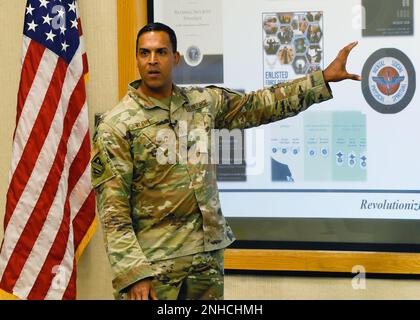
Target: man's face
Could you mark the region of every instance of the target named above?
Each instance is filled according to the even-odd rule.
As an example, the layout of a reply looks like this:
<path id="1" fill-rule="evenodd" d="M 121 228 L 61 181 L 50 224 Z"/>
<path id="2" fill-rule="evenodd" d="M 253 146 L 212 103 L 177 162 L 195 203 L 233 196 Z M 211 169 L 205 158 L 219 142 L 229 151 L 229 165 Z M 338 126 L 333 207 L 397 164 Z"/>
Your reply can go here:
<path id="1" fill-rule="evenodd" d="M 151 31 L 141 35 L 138 41 L 137 64 L 142 80 L 142 89 L 149 90 L 156 92 L 163 92 L 172 88 L 172 69 L 178 64 L 180 57 L 178 52 L 174 53 L 172 47 L 169 36 L 166 32 L 160 31 Z"/>

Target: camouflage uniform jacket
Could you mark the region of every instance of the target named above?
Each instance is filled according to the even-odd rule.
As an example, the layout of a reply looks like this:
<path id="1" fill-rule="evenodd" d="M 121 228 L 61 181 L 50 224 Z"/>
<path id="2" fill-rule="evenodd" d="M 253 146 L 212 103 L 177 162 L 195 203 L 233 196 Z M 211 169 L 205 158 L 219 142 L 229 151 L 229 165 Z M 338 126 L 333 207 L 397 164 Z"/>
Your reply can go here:
<path id="1" fill-rule="evenodd" d="M 187 124 L 188 130 L 200 128 L 208 132 L 212 129 L 238 129 L 254 127 L 296 115 L 311 105 L 332 98 L 331 93 L 319 71 L 300 79 L 247 94 L 243 94 L 214 86 L 203 88 L 180 88 L 174 85 L 170 107 L 137 92 L 140 81 L 132 83 L 127 94 L 117 106 L 103 116 L 96 129 L 91 160 L 93 185 L 96 191 L 98 211 L 102 225 L 107 253 L 114 273 L 113 286 L 118 293 L 141 279 L 154 275 L 150 262 L 178 257 L 200 252 L 225 248 L 234 241 L 234 236 L 221 212 L 216 181 L 215 165 L 202 162 L 194 163 L 179 161 L 182 153 L 196 147 L 202 156 L 211 151 L 197 148 L 198 143 L 188 143 L 185 151 L 181 139 L 188 140 L 188 134 L 181 123 Z M 176 138 L 177 162 L 162 164 L 156 158 L 161 150 L 157 135 L 162 128 L 173 132 Z"/>

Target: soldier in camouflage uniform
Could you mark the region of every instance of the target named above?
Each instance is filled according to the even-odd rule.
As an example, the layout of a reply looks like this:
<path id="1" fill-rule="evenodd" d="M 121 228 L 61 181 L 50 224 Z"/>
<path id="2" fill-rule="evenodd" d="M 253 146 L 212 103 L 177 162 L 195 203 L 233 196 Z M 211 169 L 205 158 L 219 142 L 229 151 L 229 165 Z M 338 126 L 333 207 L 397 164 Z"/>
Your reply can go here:
<path id="1" fill-rule="evenodd" d="M 116 299 L 223 299 L 223 250 L 234 241 L 234 236 L 221 211 L 216 182 L 215 166 L 208 158 L 212 152 L 211 143 L 202 144 L 190 137 L 190 133 L 195 130 L 209 134 L 212 129 L 241 129 L 254 127 L 296 115 L 313 104 L 327 100 L 332 97 L 326 81 L 336 81 L 348 78 L 357 79 L 356 75 L 349 75 L 345 70 L 347 55 L 355 44 L 348 46 L 324 72 L 319 71 L 297 80 L 247 94 L 242 94 L 220 87 L 192 88 L 181 88 L 172 84 L 172 69 L 179 61 L 179 54 L 176 50 L 176 36 L 170 28 L 161 24 L 151 24 L 140 30 L 137 41 L 137 60 L 142 80 L 131 83 L 127 94 L 117 106 L 103 116 L 96 130 L 91 163 L 93 185 L 96 191 L 98 211 L 103 228 L 106 249 L 114 274 L 113 283 Z M 162 142 L 169 140 L 176 151 L 165 149 Z M 208 161 L 188 161 L 191 154 L 203 160 L 206 156 Z M 161 137 L 161 132 L 174 134 L 166 134 L 166 140 Z M 173 161 L 159 161 L 165 157 Z"/>

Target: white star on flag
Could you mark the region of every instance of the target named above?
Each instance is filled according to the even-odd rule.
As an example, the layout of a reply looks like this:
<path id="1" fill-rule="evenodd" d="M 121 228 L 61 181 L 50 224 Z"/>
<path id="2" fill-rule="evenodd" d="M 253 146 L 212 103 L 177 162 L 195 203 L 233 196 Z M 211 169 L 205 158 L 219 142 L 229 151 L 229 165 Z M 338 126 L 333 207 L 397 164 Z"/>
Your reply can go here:
<path id="1" fill-rule="evenodd" d="M 64 43 L 60 44 L 62 45 L 62 51 L 65 51 L 66 53 L 66 51 L 69 46 L 69 44 L 68 46 L 65 40 Z"/>
<path id="2" fill-rule="evenodd" d="M 65 35 L 65 31 L 67 30 L 65 26 L 63 24 L 60 28 L 61 32 L 60 30 L 60 34 L 61 34 Z"/>
<path id="3" fill-rule="evenodd" d="M 32 13 L 34 9 L 33 6 L 32 8 L 30 3 L 29 6 L 25 9 L 27 10 L 26 14 L 34 15 L 32 14 L 34 13 Z"/>
<path id="4" fill-rule="evenodd" d="M 26 24 L 28 24 L 28 31 L 33 30 L 35 32 L 36 30 L 36 26 L 37 28 L 38 24 L 35 24 L 33 20 L 32 22 Z"/>
<path id="5" fill-rule="evenodd" d="M 68 4 L 69 6 L 69 11 L 77 12 L 76 11 L 76 6 L 74 2 L 70 4 Z"/>
<path id="6" fill-rule="evenodd" d="M 78 26 L 77 18 L 73 20 L 71 20 L 72 26 L 72 28 L 76 28 L 77 30 Z"/>
<path id="7" fill-rule="evenodd" d="M 61 8 L 57 11 L 59 17 L 62 18 L 64 18 L 65 11 Z"/>
<path id="8" fill-rule="evenodd" d="M 47 5 L 49 4 L 49 0 L 39 0 L 40 2 L 40 8 L 43 7 L 45 7 L 47 10 Z"/>
<path id="9" fill-rule="evenodd" d="M 44 18 L 43 24 L 44 24 L 48 23 L 46 24 L 51 25 L 51 20 L 54 20 L 48 16 L 50 15 L 48 13 L 46 16 L 42 16 L 43 20 Z"/>
<path id="10" fill-rule="evenodd" d="M 54 37 L 56 36 L 52 31 L 51 29 L 49 33 L 44 33 L 47 35 L 47 39 L 46 39 L 47 41 L 50 40 L 53 42 L 54 41 Z"/>

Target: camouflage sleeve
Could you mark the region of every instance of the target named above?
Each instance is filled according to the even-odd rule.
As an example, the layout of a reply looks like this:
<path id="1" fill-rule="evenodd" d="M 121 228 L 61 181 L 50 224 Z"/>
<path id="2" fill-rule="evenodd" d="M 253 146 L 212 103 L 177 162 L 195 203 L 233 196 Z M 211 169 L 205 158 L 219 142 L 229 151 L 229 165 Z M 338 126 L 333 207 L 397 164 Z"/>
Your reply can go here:
<path id="1" fill-rule="evenodd" d="M 215 101 L 215 127 L 218 129 L 242 129 L 254 127 L 272 122 L 296 115 L 305 110 L 314 103 L 318 103 L 332 98 L 331 90 L 325 82 L 322 71 L 318 71 L 305 77 L 247 94 L 243 94 L 226 89 L 212 86 L 208 87 Z"/>
<path id="2" fill-rule="evenodd" d="M 132 284 L 142 279 L 153 276 L 153 272 L 146 258 L 138 241 L 132 225 L 130 202 L 130 196 L 132 173 L 133 167 L 129 144 L 120 133 L 106 124 L 102 122 L 98 127 L 94 139 L 91 163 L 92 184 L 95 189 L 98 212 L 101 221 L 107 255 L 114 273 L 113 286 L 117 293 L 123 292 Z"/>

